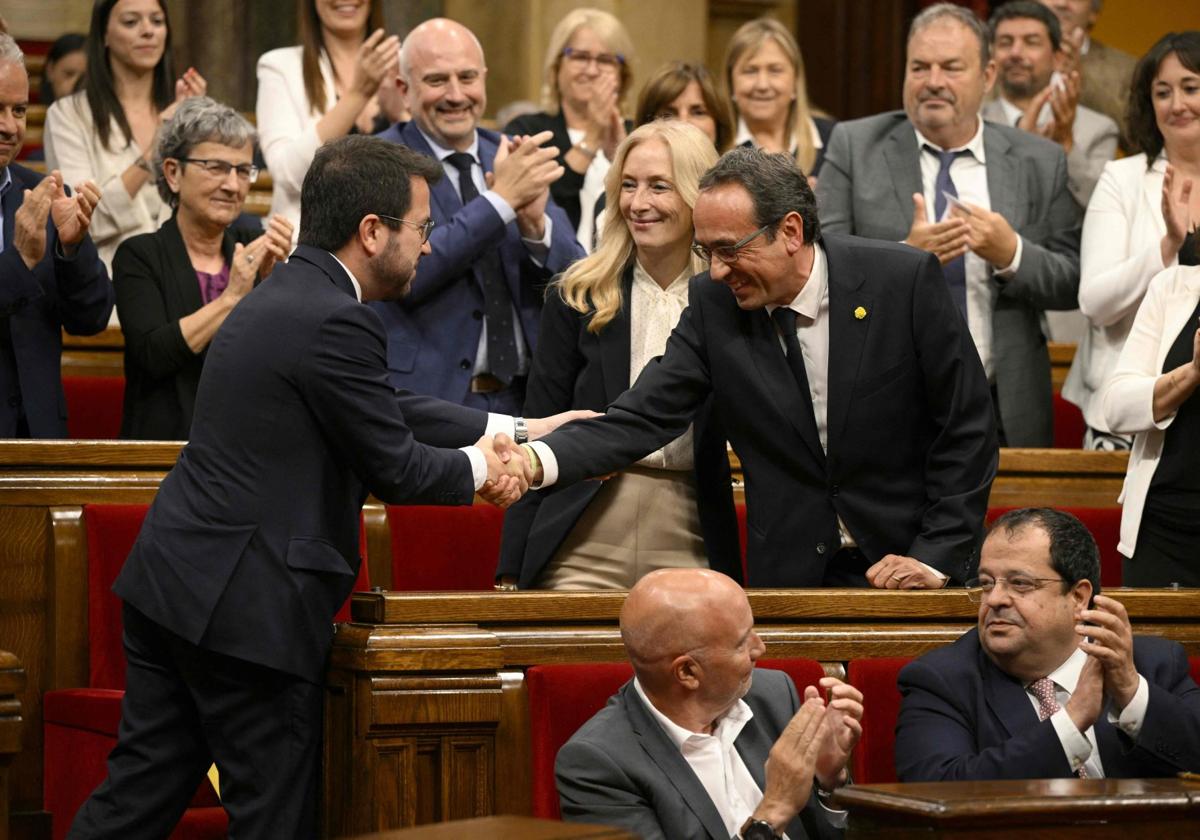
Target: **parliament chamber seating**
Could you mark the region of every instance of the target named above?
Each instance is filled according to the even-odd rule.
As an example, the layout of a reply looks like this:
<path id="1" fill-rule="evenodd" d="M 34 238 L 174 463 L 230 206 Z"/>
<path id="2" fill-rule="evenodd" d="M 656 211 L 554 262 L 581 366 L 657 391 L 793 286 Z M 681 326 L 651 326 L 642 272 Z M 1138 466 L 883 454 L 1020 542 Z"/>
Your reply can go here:
<path id="1" fill-rule="evenodd" d="M 116 440 L 119 436 L 123 412 L 123 400 L 125 381 L 123 377 L 98 376 L 63 376 L 62 380 L 68 413 L 68 433 L 71 439 L 92 440 Z"/>
<path id="2" fill-rule="evenodd" d="M 477 504 L 463 507 L 387 505 L 387 518 L 390 535 L 392 575 L 390 588 L 397 591 L 490 591 L 493 587 L 499 552 L 504 512 L 490 505 Z"/>
<path id="3" fill-rule="evenodd" d="M 1054 447 L 1060 449 L 1078 449 L 1082 447 L 1086 425 L 1081 411 L 1078 407 L 1064 399 L 1059 393 L 1055 392 L 1053 396 L 1053 411 Z"/>
<path id="4" fill-rule="evenodd" d="M 895 782 L 894 753 L 895 728 L 901 697 L 896 685 L 896 679 L 900 671 L 913 657 L 883 657 L 851 660 L 847 667 L 847 681 L 861 691 L 864 699 L 863 732 L 851 758 L 851 774 L 854 781 L 860 784 L 873 784 Z"/>

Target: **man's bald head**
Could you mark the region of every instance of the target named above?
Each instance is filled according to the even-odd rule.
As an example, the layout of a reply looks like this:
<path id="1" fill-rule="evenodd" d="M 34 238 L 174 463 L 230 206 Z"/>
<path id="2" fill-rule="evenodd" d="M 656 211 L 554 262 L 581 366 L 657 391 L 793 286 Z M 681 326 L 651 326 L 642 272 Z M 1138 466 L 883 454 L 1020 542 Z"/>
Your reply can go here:
<path id="1" fill-rule="evenodd" d="M 486 70 L 482 48 L 472 32 L 457 22 L 442 17 L 421 23 L 406 38 L 401 49 L 401 89 L 412 118 L 423 133 L 441 147 L 458 151 L 467 151 L 474 141 L 476 128 L 486 106 Z"/>

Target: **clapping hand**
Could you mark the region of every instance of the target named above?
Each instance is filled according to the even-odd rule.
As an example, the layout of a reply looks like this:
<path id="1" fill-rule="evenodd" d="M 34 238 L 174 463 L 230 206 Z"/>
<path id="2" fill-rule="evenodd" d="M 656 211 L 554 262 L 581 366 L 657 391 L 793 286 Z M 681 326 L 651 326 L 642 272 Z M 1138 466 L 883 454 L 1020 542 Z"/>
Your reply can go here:
<path id="1" fill-rule="evenodd" d="M 55 169 L 46 180 L 54 182 L 54 190 L 51 200 L 51 214 L 65 255 L 71 256 L 84 238 L 89 228 L 94 209 L 100 200 L 100 192 L 98 187 L 92 180 L 85 181 L 77 186 L 72 196 L 67 194 L 61 173 Z"/>
<path id="2" fill-rule="evenodd" d="M 1174 167 L 1168 163 L 1164 174 L 1161 203 L 1161 210 L 1166 228 L 1166 232 L 1161 243 L 1163 264 L 1168 265 L 1175 260 L 1191 227 L 1190 202 L 1194 182 L 1189 178 L 1182 178 L 1176 186 L 1177 175 Z"/>
<path id="3" fill-rule="evenodd" d="M 829 700 L 826 706 L 826 729 L 825 738 L 815 763 L 815 775 L 825 790 L 832 790 L 844 784 L 848 778 L 847 764 L 851 753 L 862 734 L 863 695 L 858 689 L 833 677 L 824 677 L 819 682 L 820 690 L 827 692 Z M 816 686 L 808 686 L 805 690 L 805 699 L 821 696 Z"/>
<path id="4" fill-rule="evenodd" d="M 968 246 L 969 227 L 964 219 L 952 216 L 937 222 L 927 222 L 927 210 L 923 195 L 915 192 L 912 197 L 914 204 L 914 213 L 909 233 L 903 244 L 933 253 L 943 265 L 966 253 Z"/>
<path id="5" fill-rule="evenodd" d="M 290 220 L 279 214 L 274 214 L 271 218 L 265 233 L 250 244 L 252 248 L 262 248 L 264 253 L 263 259 L 258 269 L 258 275 L 260 279 L 265 279 L 271 272 L 277 262 L 286 262 L 291 249 L 293 226 Z"/>

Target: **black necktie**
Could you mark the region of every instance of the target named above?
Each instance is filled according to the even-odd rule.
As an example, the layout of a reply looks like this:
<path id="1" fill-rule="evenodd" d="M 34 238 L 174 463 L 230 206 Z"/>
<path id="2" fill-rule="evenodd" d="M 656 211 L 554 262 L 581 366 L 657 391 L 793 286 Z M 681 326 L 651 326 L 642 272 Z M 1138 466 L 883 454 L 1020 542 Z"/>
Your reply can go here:
<path id="1" fill-rule="evenodd" d="M 924 145 L 923 150 L 939 158 L 939 169 L 935 182 L 935 221 L 942 221 L 947 205 L 947 194 L 957 198 L 958 194 L 950 173 L 951 166 L 957 158 L 972 154 L 969 150 L 963 149 L 956 151 L 940 151 L 928 145 Z M 953 299 L 965 321 L 967 317 L 965 259 L 965 255 L 958 257 L 942 266 L 943 272 Z"/>
<path id="2" fill-rule="evenodd" d="M 509 383 L 517 373 L 519 364 L 513 320 L 513 300 L 495 249 L 491 249 L 479 263 L 483 280 L 484 312 L 487 328 L 487 352 L 489 372 L 505 384 Z M 468 154 L 457 151 L 444 159 L 458 171 L 460 196 L 464 205 L 479 196 L 473 177 L 474 158 Z"/>
<path id="3" fill-rule="evenodd" d="M 786 358 L 801 393 L 802 413 L 800 424 L 811 436 L 812 441 L 819 449 L 820 441 L 802 349 L 798 340 L 796 327 L 797 313 L 792 309 L 785 307 L 778 307 L 772 314 L 772 318 L 782 334 L 786 350 Z"/>

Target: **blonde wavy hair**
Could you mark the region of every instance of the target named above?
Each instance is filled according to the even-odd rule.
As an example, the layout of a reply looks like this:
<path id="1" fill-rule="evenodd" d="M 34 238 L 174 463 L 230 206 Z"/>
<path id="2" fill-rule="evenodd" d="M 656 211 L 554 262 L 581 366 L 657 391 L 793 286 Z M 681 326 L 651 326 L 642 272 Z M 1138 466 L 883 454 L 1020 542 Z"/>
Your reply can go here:
<path id="1" fill-rule="evenodd" d="M 736 122 L 739 112 L 733 94 L 733 76 L 736 65 L 745 57 L 752 55 L 769 39 L 773 39 L 785 54 L 793 67 L 795 78 L 795 94 L 788 113 L 788 137 L 796 148 L 796 163 L 804 173 L 809 173 L 817 155 L 810 127 L 813 112 L 808 101 L 804 65 L 799 47 L 794 37 L 779 21 L 764 17 L 747 22 L 737 30 L 728 44 L 724 64 L 725 93 L 728 99 L 730 110 Z"/>
<path id="2" fill-rule="evenodd" d="M 704 132 L 692 125 L 676 120 L 657 120 L 635 129 L 620 145 L 605 180 L 606 208 L 604 223 L 598 246 L 592 254 L 575 263 L 551 285 L 551 293 L 557 292 L 570 307 L 583 314 L 592 313 L 587 330 L 598 334 L 622 308 L 622 275 L 635 257 L 635 245 L 628 227 L 620 211 L 621 186 L 625 161 L 632 149 L 642 143 L 656 140 L 665 144 L 671 160 L 674 188 L 688 208 L 693 208 L 699 193 L 699 182 L 702 175 L 716 163 L 718 156 L 712 142 Z M 692 273 L 701 273 L 707 266 L 693 255 Z"/>
<path id="3" fill-rule="evenodd" d="M 543 66 L 542 107 L 548 113 L 557 113 L 561 107 L 561 93 L 558 86 L 558 74 L 563 58 L 563 51 L 577 30 L 585 27 L 591 30 L 609 50 L 623 57 L 618 88 L 618 102 L 622 101 L 630 86 L 633 74 L 634 52 L 633 42 L 623 24 L 610 13 L 592 7 L 581 7 L 573 10 L 562 18 L 551 33 Z"/>

